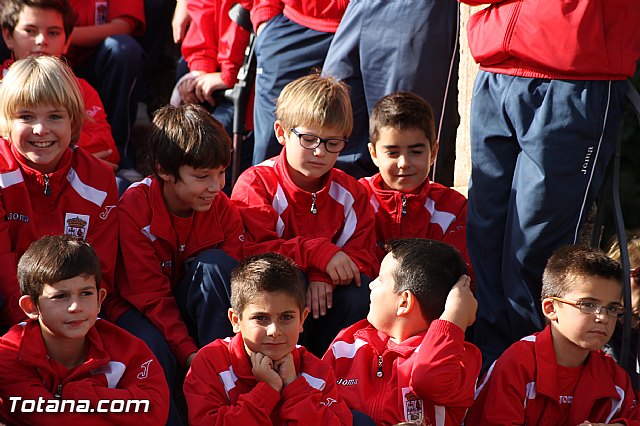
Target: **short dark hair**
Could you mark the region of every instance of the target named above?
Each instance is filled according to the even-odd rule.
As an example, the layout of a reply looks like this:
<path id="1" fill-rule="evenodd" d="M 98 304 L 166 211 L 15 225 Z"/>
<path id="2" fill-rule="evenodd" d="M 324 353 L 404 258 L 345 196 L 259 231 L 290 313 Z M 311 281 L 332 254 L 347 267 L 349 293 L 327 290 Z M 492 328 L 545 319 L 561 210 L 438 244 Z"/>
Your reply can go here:
<path id="1" fill-rule="evenodd" d="M 155 112 L 150 133 L 150 156 L 151 164 L 156 175 L 161 171 L 171 174 L 178 180 L 180 179 L 179 168 L 184 165 L 190 166 L 194 168 L 215 168 L 228 165 L 231 157 L 231 142 L 229 136 L 220 122 L 211 116 L 209 112 L 201 106 L 193 104 L 187 104 L 179 106 L 166 105 Z"/>
<path id="2" fill-rule="evenodd" d="M 245 308 L 260 294 L 281 292 L 293 298 L 297 303 L 301 313 L 304 309 L 306 294 L 305 287 L 297 267 L 289 258 L 277 253 L 269 252 L 247 258 L 233 271 L 231 277 L 231 307 L 240 318 Z"/>
<path id="3" fill-rule="evenodd" d="M 428 102 L 421 97 L 413 93 L 400 91 L 385 96 L 378 101 L 374 106 L 371 112 L 369 125 L 370 129 L 370 141 L 375 150 L 375 145 L 379 138 L 381 129 L 386 127 L 398 130 L 408 130 L 413 129 L 422 130 L 429 141 L 432 148 L 436 141 L 434 117 L 432 109 Z"/>
<path id="4" fill-rule="evenodd" d="M 466 265 L 457 249 L 448 244 L 434 240 L 415 238 L 389 241 L 386 246 L 387 252 L 392 254 L 398 264 L 393 272 L 394 282 L 394 291 L 398 293 L 408 290 L 416 296 L 425 320 L 430 322 L 440 317 L 444 311 L 445 302 L 450 291 L 461 276 L 468 273 Z"/>
<path id="5" fill-rule="evenodd" d="M 55 235 L 53 236 L 46 236 L 32 243 L 19 260 L 17 271 L 17 277 L 22 295 L 28 295 L 34 303 L 38 305 L 38 298 L 42 295 L 45 284 L 51 285 L 60 281 L 78 277 L 95 277 L 96 287 L 100 287 L 102 275 L 100 262 L 93 248 L 86 242 L 70 235 Z"/>
<path id="6" fill-rule="evenodd" d="M 622 286 L 622 271 L 620 263 L 606 255 L 602 250 L 586 246 L 574 245 L 564 245 L 557 249 L 549 259 L 543 273 L 541 295 L 543 299 L 549 297 L 561 297 L 578 287 L 581 281 L 579 277 L 592 276 L 614 280 Z"/>
<path id="7" fill-rule="evenodd" d="M 2 27 L 7 29 L 12 35 L 18 22 L 20 14 L 25 7 L 29 7 L 44 10 L 54 10 L 61 14 L 63 21 L 63 27 L 65 34 L 65 39 L 68 39 L 72 32 L 76 18 L 76 16 L 70 4 L 69 0 L 3 0 L 1 17 Z"/>

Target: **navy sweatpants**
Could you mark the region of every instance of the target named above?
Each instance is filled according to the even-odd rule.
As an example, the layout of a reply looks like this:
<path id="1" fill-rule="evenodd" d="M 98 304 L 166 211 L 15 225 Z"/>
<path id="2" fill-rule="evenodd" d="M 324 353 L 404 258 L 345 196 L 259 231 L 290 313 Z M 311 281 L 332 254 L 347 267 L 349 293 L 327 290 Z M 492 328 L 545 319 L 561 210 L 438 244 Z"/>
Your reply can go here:
<path id="1" fill-rule="evenodd" d="M 469 193 L 467 233 L 468 250 L 477 278 L 478 311 L 475 326 L 475 342 L 483 353 L 485 367 L 495 360 L 508 346 L 522 337 L 544 328 L 540 298 L 542 273 L 550 255 L 559 246 L 576 242 L 580 228 L 602 183 L 621 125 L 621 105 L 626 86 L 624 81 L 577 81 L 522 78 L 480 71 L 476 79 L 471 106 L 471 131 L 472 171 Z"/>
<path id="2" fill-rule="evenodd" d="M 314 68 L 322 68 L 326 54 L 334 34 L 315 31 L 300 25 L 281 14 L 270 19 L 256 40 L 255 51 L 257 62 L 257 73 L 255 83 L 254 124 L 254 134 L 255 138 L 253 164 L 258 164 L 267 159 L 279 154 L 282 148 L 275 137 L 274 130 L 276 103 L 278 96 L 286 84 L 300 77 L 310 74 Z"/>
<path id="3" fill-rule="evenodd" d="M 374 174 L 377 170 L 371 161 L 367 146 L 369 139 L 369 113 L 377 101 L 385 95 L 397 91 L 410 91 L 422 96 L 433 107 L 437 130 L 446 93 L 446 104 L 438 158 L 438 181 L 452 186 L 455 157 L 455 139 L 459 117 L 457 111 L 457 89 L 458 71 L 457 28 L 458 2 L 447 0 L 351 0 L 348 6 L 329 50 L 323 69 L 323 75 L 331 75 L 349 84 L 354 117 L 354 129 L 349 139 L 349 143 L 338 159 L 336 166 L 359 178 Z"/>

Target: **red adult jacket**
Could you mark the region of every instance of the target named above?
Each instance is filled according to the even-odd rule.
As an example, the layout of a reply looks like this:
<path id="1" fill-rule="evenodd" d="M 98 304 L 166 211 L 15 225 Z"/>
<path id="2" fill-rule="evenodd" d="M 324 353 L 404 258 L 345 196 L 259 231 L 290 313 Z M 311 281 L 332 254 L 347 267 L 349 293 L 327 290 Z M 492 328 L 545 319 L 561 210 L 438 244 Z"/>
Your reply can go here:
<path id="1" fill-rule="evenodd" d="M 374 217 L 365 190 L 355 179 L 338 169 L 332 169 L 326 175 L 324 186 L 319 192 L 311 193 L 301 190 L 293 183 L 287 169 L 285 148 L 280 155 L 246 170 L 239 178 L 233 190 L 232 199 L 239 208 L 245 227 L 245 254 L 250 255 L 268 252 L 278 252 L 291 258 L 305 273 L 309 281 L 333 282 L 325 270 L 330 259 L 339 251 L 343 251 L 357 264 L 361 272 L 372 278 L 377 274 L 378 265 L 375 255 Z"/>
<path id="2" fill-rule="evenodd" d="M 532 78 L 587 80 L 620 80 L 632 76 L 636 68 L 636 62 L 640 57 L 640 7 L 637 0 L 597 0 L 570 2 L 558 0 L 460 0 L 471 5 L 493 3 L 489 7 L 472 15 L 467 25 L 470 51 L 482 70 L 503 74 Z"/>
<path id="3" fill-rule="evenodd" d="M 467 253 L 466 242 L 466 232 L 467 200 L 463 195 L 450 188 L 428 180 L 423 185 L 419 192 L 415 194 L 383 189 L 381 177 L 379 173 L 373 176 L 360 179 L 367 191 L 369 199 L 375 213 L 377 255 L 380 263 L 385 256 L 384 244 L 394 239 L 407 238 L 425 238 L 443 241 L 457 248 L 463 256 L 471 272 L 471 264 Z"/>
<path id="4" fill-rule="evenodd" d="M 324 356 L 323 361 L 328 362 L 334 369 L 340 395 L 350 408 L 363 412 L 372 418 L 376 424 L 391 425 L 405 421 L 413 421 L 417 424 L 446 425 L 460 425 L 467 409 L 473 402 L 475 383 L 481 367 L 481 353 L 475 346 L 464 341 L 464 332 L 450 321 L 434 320 L 427 330 L 398 344 L 393 343 L 388 336 L 377 330 L 364 319 L 340 332 Z"/>
<path id="5" fill-rule="evenodd" d="M 202 348 L 195 357 L 184 383 L 184 393 L 188 406 L 190 426 L 207 425 L 306 425 L 311 426 L 352 425 L 352 414 L 338 394 L 332 369 L 302 347 L 297 347 L 292 351 L 295 367 L 298 377 L 279 393 L 266 383 L 257 381 L 252 372 L 252 367 L 244 347 L 242 335 L 238 334 L 232 338 L 219 339 Z"/>
<path id="6" fill-rule="evenodd" d="M 144 342 L 116 326 L 99 319 L 86 335 L 86 355 L 84 364 L 69 370 L 49 358 L 38 321 L 32 320 L 14 326 L 0 340 L 0 396 L 0 414 L 9 424 L 67 426 L 74 425 L 163 425 L 168 417 L 169 392 L 162 368 Z M 10 412 L 13 402 L 11 396 L 34 400 L 75 400 L 78 408 L 78 400 L 88 400 L 92 410 L 109 408 L 113 400 L 148 400 L 148 411 L 144 413 L 144 405 L 140 406 L 139 412 L 134 412 L 135 405 L 127 412 L 75 413 L 68 408 L 62 413 L 30 413 Z M 99 400 L 111 400 L 99 406 Z M 15 401 L 16 407 L 20 409 L 20 402 Z"/>
<path id="7" fill-rule="evenodd" d="M 31 243 L 46 235 L 69 234 L 83 238 L 92 245 L 100 260 L 103 276 L 103 285 L 110 294 L 113 288 L 113 278 L 118 242 L 118 221 L 117 212 L 118 194 L 114 174 L 106 165 L 80 148 L 68 149 L 63 156 L 55 172 L 44 175 L 26 165 L 23 157 L 13 149 L 12 144 L 0 138 L 0 272 L 0 294 L 5 300 L 5 308 L 0 317 L 0 324 L 12 325 L 24 319 L 25 315 L 18 305 L 20 293 L 16 275 L 18 261 Z M 46 186 L 51 195 L 45 195 Z M 109 295 L 106 305 L 113 299 Z"/>
<path id="8" fill-rule="evenodd" d="M 476 391 L 476 399 L 465 420 L 465 425 L 491 425 L 522 424 L 544 426 L 557 425 L 561 414 L 557 381 L 557 364 L 549 325 L 543 331 L 524 338 L 507 349 L 491 368 Z M 595 423 L 624 423 L 637 426 L 640 422 L 619 419 L 638 418 L 635 394 L 627 373 L 618 366 L 613 359 L 605 355 L 600 351 L 590 353 L 581 376 L 576 386 L 567 424 L 572 425 L 580 424 L 586 420 Z"/>
<path id="9" fill-rule="evenodd" d="M 243 256 L 242 250 L 243 226 L 237 209 L 222 192 L 215 198 L 209 211 L 193 213 L 192 227 L 186 244 L 180 245 L 162 194 L 162 182 L 154 178 L 148 177 L 128 188 L 121 198 L 119 214 L 120 224 L 120 245 L 121 255 L 118 262 L 117 286 L 120 294 L 148 318 L 164 335 L 178 360 L 183 363 L 189 355 L 198 349 L 194 340 L 190 336 L 181 316 L 172 291 L 185 274 L 185 261 L 207 249 L 218 248 L 240 261 Z"/>
<path id="10" fill-rule="evenodd" d="M 79 27 L 99 25 L 110 22 L 117 18 L 127 21 L 132 27 L 132 36 L 140 36 L 144 34 L 145 30 L 145 25 L 144 4 L 143 0 L 70 0 L 71 7 L 76 15 L 74 27 Z M 75 66 L 82 64 L 92 52 L 93 48 L 82 47 L 72 45 L 69 49 L 67 56 L 72 64 Z"/>
<path id="11" fill-rule="evenodd" d="M 95 89 L 84 79 L 76 77 L 84 101 L 85 109 L 88 118 L 83 121 L 80 137 L 76 144 L 92 154 L 111 149 L 113 153 L 104 159 L 115 164 L 119 163 L 120 159 L 118 150 L 115 144 L 103 105 L 99 96 Z M 9 67 L 13 64 L 14 60 L 10 59 L 4 62 L 2 66 L 2 76 L 4 77 Z"/>
<path id="12" fill-rule="evenodd" d="M 335 33 L 350 0 L 254 0 L 254 5 L 251 11 L 251 19 L 255 29 L 263 22 L 267 21 L 281 13 L 292 21 L 300 25 L 316 31 Z"/>

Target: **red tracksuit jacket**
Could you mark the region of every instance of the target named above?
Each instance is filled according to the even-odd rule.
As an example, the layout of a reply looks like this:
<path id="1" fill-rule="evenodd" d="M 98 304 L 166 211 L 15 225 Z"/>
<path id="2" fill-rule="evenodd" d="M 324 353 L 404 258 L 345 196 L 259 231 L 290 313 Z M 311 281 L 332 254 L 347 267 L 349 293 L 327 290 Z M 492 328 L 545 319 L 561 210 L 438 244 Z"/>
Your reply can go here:
<path id="1" fill-rule="evenodd" d="M 309 426 L 352 425 L 351 413 L 337 392 L 334 375 L 331 368 L 302 347 L 295 348 L 292 352 L 298 378 L 278 393 L 266 383 L 257 381 L 252 372 L 252 367 L 244 346 L 241 334 L 237 334 L 233 338 L 219 339 L 202 348 L 195 357 L 184 382 L 184 393 L 188 406 L 190 426 L 207 425 L 302 425 Z"/>
<path id="2" fill-rule="evenodd" d="M 364 185 L 368 193 L 370 202 L 375 212 L 375 216 L 377 255 L 380 263 L 385 256 L 384 244 L 394 239 L 407 238 L 425 238 L 443 241 L 459 249 L 471 272 L 471 264 L 467 253 L 466 242 L 466 232 L 467 200 L 463 195 L 452 189 L 435 182 L 426 181 L 418 193 L 414 194 L 382 189 L 382 179 L 379 173 L 373 176 L 360 179 L 360 183 Z"/>
<path id="3" fill-rule="evenodd" d="M 636 69 L 636 62 L 640 57 L 640 6 L 636 0 L 596 0 L 568 2 L 563 0 L 460 0 L 465 3 L 475 5 L 487 3 L 492 5 L 471 16 L 467 25 L 469 44 L 472 55 L 483 71 L 533 78 L 584 80 L 620 80 L 633 76 Z"/>
<path id="4" fill-rule="evenodd" d="M 560 424 L 558 420 L 562 412 L 560 408 L 556 358 L 549 325 L 542 332 L 526 337 L 510 346 L 492 366 L 476 391 L 476 399 L 465 420 L 465 425 L 491 425 L 522 424 L 542 426 L 554 426 Z M 578 425 L 586 420 L 596 423 L 623 423 L 631 425 L 640 424 L 637 420 L 636 396 L 627 373 L 618 366 L 613 359 L 605 355 L 600 351 L 590 353 L 576 387 L 566 425 Z"/>
<path id="5" fill-rule="evenodd" d="M 190 336 L 181 316 L 172 291 L 183 277 L 185 261 L 206 249 L 219 248 L 238 260 L 242 259 L 243 226 L 237 209 L 221 191 L 215 199 L 209 211 L 193 213 L 192 227 L 186 244 L 180 245 L 162 194 L 162 183 L 157 179 L 148 177 L 128 188 L 121 198 L 119 214 L 120 224 L 120 244 L 121 256 L 118 263 L 117 287 L 121 295 L 147 317 L 163 334 L 179 361 L 183 364 L 189 354 L 197 351 L 196 343 Z"/>
<path id="6" fill-rule="evenodd" d="M 169 392 L 162 368 L 144 342 L 109 322 L 99 319 L 86 336 L 86 356 L 83 364 L 70 370 L 49 358 L 38 321 L 33 320 L 13 326 L 0 340 L 0 396 L 0 414 L 9 424 L 66 426 L 73 425 L 162 425 L 167 421 L 169 402 Z M 11 414 L 11 396 L 18 396 L 23 399 L 68 400 L 88 400 L 92 410 L 109 408 L 111 403 L 107 402 L 98 407 L 98 400 L 127 400 L 137 399 L 148 400 L 148 411 L 144 413 L 144 406 L 140 406 L 139 412 L 128 412 L 72 413 L 68 408 L 62 413 L 19 413 L 20 402 L 16 402 L 16 412 Z M 134 405 L 129 411 L 136 410 Z"/>
<path id="7" fill-rule="evenodd" d="M 83 121 L 80 137 L 76 144 L 92 154 L 110 149 L 112 150 L 112 154 L 104 159 L 112 163 L 118 164 L 120 159 L 118 150 L 115 144 L 103 105 L 99 96 L 95 89 L 84 79 L 76 77 L 84 102 L 86 114 L 89 118 Z M 4 76 L 15 60 L 10 59 L 5 61 L 2 66 L 2 75 Z"/>
<path id="8" fill-rule="evenodd" d="M 70 149 L 64 154 L 55 172 L 44 175 L 26 165 L 22 156 L 13 149 L 11 144 L 0 138 L 0 272 L 0 294 L 5 300 L 5 307 L 1 317 L 0 324 L 12 325 L 24 319 L 25 315 L 17 304 L 20 294 L 16 273 L 19 259 L 32 242 L 46 235 L 69 234 L 83 238 L 94 247 L 101 264 L 104 286 L 110 294 L 113 289 L 113 279 L 118 243 L 118 221 L 117 212 L 118 194 L 114 174 L 109 167 L 80 148 Z"/>
<path id="9" fill-rule="evenodd" d="M 374 217 L 364 188 L 352 177 L 337 169 L 329 170 L 324 187 L 316 193 L 309 193 L 298 188 L 291 179 L 287 170 L 285 149 L 280 155 L 246 170 L 239 178 L 233 190 L 232 199 L 239 208 L 246 229 L 245 254 L 250 255 L 268 252 L 278 252 L 291 258 L 305 272 L 309 281 L 333 282 L 325 271 L 330 259 L 341 249 L 358 265 L 360 271 L 372 278 L 377 274 L 378 264 L 375 253 Z"/>
<path id="10" fill-rule="evenodd" d="M 255 29 L 263 22 L 267 21 L 281 13 L 292 21 L 300 25 L 316 31 L 335 33 L 350 0 L 254 0 L 254 5 L 251 11 L 251 19 Z"/>
<path id="11" fill-rule="evenodd" d="M 413 336 L 399 344 L 393 343 L 388 336 L 380 332 L 364 319 L 340 332 L 322 359 L 333 367 L 338 386 L 338 392 L 350 408 L 365 413 L 379 425 L 393 425 L 400 422 L 409 421 L 429 425 L 461 425 L 464 415 L 473 402 L 475 384 L 481 367 L 481 353 L 473 344 L 464 341 L 464 332 L 450 321 L 434 320 L 425 332 Z"/>

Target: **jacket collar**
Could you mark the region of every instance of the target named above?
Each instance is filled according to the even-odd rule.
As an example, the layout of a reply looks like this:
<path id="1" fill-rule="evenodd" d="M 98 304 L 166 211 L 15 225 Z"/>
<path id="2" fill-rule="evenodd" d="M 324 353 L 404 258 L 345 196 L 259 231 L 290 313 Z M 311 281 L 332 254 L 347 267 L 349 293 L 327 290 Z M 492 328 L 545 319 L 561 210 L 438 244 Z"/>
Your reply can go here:
<path id="1" fill-rule="evenodd" d="M 280 155 L 274 158 L 275 161 L 274 166 L 279 176 L 281 176 L 282 181 L 285 186 L 285 190 L 294 197 L 299 196 L 309 197 L 312 193 L 300 189 L 293 181 L 290 175 L 286 155 L 286 149 L 284 146 L 280 154 Z M 328 194 L 331 184 L 334 178 L 335 170 L 336 169 L 332 168 L 323 176 L 323 184 L 321 189 L 314 193 L 319 197 L 324 194 Z"/>
<path id="2" fill-rule="evenodd" d="M 387 352 L 397 353 L 400 357 L 407 357 L 411 355 L 422 342 L 428 330 L 426 330 L 403 341 L 397 344 L 391 340 L 389 336 L 378 330 L 365 320 L 363 320 L 363 327 L 358 330 L 354 333 L 354 337 L 364 340 L 372 347 L 377 354 L 383 354 Z"/>
<path id="3" fill-rule="evenodd" d="M 23 155 L 17 151 L 14 144 L 10 144 L 10 149 L 20 168 L 26 182 L 31 183 L 30 188 L 35 182 L 44 189 L 44 176 L 47 176 L 50 187 L 53 194 L 60 192 L 59 190 L 66 180 L 69 171 L 71 167 L 73 150 L 74 148 L 66 149 L 61 158 L 55 171 L 51 173 L 45 174 L 38 171 L 29 166 Z"/>

